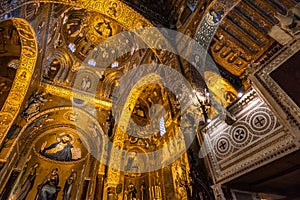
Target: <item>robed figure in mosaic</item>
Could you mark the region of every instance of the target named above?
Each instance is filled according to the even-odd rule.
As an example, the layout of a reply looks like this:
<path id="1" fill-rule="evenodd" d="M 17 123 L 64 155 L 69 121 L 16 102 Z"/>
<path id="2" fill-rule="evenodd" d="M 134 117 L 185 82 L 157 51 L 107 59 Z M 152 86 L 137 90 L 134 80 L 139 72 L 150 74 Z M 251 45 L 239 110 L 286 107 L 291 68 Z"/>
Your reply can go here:
<path id="1" fill-rule="evenodd" d="M 18 194 L 16 198 L 16 200 L 25 200 L 28 194 L 31 190 L 34 184 L 36 177 L 36 170 L 39 165 L 37 162 L 35 165 L 31 167 L 29 174 L 24 182 L 21 187 L 21 189 Z"/>
<path id="2" fill-rule="evenodd" d="M 38 191 L 35 200 L 56 200 L 58 192 L 60 191 L 61 187 L 58 186 L 59 180 L 58 169 L 56 168 L 54 169 L 53 169 L 51 173 L 44 179 L 43 183 L 38 186 Z"/>

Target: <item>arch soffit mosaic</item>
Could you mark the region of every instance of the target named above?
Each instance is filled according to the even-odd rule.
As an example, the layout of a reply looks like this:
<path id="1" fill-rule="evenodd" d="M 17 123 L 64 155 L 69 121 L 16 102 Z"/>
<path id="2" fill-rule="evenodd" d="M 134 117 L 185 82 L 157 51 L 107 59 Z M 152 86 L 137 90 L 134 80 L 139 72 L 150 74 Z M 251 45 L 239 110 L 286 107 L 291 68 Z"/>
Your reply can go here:
<path id="1" fill-rule="evenodd" d="M 23 19 L 16 18 L 12 19 L 3 20 L 2 22 L 7 21 L 11 21 L 16 28 L 20 39 L 21 45 L 21 52 L 20 63 L 12 86 L 8 96 L 1 110 L 0 115 L 0 143 L 1 143 L 6 133 L 11 125 L 18 114 L 31 82 L 31 78 L 33 75 L 37 58 L 38 49 L 37 45 L 36 38 L 34 31 L 29 23 Z"/>

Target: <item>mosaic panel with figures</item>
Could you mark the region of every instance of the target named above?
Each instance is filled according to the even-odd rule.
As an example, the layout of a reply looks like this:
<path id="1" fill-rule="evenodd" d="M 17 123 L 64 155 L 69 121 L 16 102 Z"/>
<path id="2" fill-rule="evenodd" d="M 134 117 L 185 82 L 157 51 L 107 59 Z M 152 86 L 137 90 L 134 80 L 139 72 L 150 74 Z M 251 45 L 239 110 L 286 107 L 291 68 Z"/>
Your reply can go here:
<path id="1" fill-rule="evenodd" d="M 73 8 L 75 9 L 71 9 L 64 14 L 62 29 L 62 34 L 63 34 L 66 45 L 72 49 L 71 46 L 74 46 L 74 49 L 72 50 L 76 56 L 82 59 L 86 57 L 86 54 L 101 42 L 107 38 L 112 36 L 122 31 L 123 29 L 121 25 L 117 22 L 105 16 L 94 13 L 88 12 L 83 9 L 77 9 Z"/>

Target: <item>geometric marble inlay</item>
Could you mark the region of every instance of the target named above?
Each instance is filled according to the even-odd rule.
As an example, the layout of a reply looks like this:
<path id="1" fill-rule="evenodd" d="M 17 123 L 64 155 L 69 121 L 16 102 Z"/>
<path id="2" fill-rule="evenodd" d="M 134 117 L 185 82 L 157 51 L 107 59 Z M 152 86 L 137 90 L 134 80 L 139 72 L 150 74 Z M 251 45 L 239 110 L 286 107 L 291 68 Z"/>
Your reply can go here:
<path id="1" fill-rule="evenodd" d="M 248 122 L 251 128 L 253 134 L 258 135 L 262 135 L 266 134 L 272 130 L 274 128 L 275 124 L 275 118 L 274 116 L 268 109 L 264 108 L 258 108 L 260 109 L 256 109 L 250 113 L 249 114 L 247 117 L 246 121 Z"/>

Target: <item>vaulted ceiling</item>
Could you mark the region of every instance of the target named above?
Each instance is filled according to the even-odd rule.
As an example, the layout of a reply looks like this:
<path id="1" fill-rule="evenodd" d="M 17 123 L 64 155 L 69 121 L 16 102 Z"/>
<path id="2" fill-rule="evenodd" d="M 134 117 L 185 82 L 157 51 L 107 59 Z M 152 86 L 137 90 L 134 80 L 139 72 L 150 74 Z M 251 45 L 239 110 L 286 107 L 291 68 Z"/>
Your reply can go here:
<path id="1" fill-rule="evenodd" d="M 70 100 L 70 95 L 73 95 L 72 103 L 81 106 L 82 102 L 88 102 L 92 99 L 108 110 L 110 109 L 113 89 L 118 86 L 120 77 L 138 65 L 144 64 L 159 63 L 168 64 L 192 80 L 202 89 L 206 86 L 201 77 L 195 75 L 189 64 L 183 59 L 162 51 L 157 51 L 150 48 L 146 50 L 130 44 L 125 40 L 113 41 L 120 46 L 129 46 L 131 51 L 114 60 L 104 69 L 100 62 L 96 64 L 93 60 L 88 60 L 81 66 L 81 62 L 86 59 L 88 54 L 103 41 L 125 30 L 146 26 L 167 27 L 183 33 L 195 39 L 201 44 L 201 34 L 210 34 L 211 39 L 207 48 L 208 53 L 216 64 L 227 93 L 233 95 L 228 97 L 226 106 L 230 105 L 237 97 L 237 93 L 247 90 L 251 84 L 247 78 L 249 67 L 255 64 L 264 64 L 284 46 L 272 37 L 270 32 L 274 26 L 279 25 L 277 14 L 285 15 L 290 7 L 295 6 L 297 2 L 293 0 L 250 0 L 232 1 L 237 4 L 232 8 L 226 11 L 216 5 L 217 3 L 226 5 L 226 0 L 140 0 L 127 0 L 121 1 L 128 6 L 122 7 L 127 16 L 118 16 L 120 10 L 113 3 L 105 6 L 103 12 L 87 9 L 80 5 L 74 6 L 50 3 L 46 4 L 46 0 L 42 2 L 32 2 L 20 7 L 16 6 L 9 14 L 13 17 L 22 17 L 27 19 L 36 31 L 40 54 L 37 64 L 41 67 L 41 75 L 34 78 L 42 80 L 41 86 L 49 93 Z M 139 87 L 140 93 L 136 92 L 136 102 L 129 106 L 133 121 L 142 126 L 148 125 L 150 120 L 150 107 L 155 104 L 160 104 L 167 98 L 166 104 L 162 105 L 171 112 L 165 114 L 167 123 L 171 118 L 175 121 L 180 120 L 178 102 L 168 90 L 162 88 L 160 84 L 153 84 L 148 87 Z M 6 56 L 5 47 L 9 45 L 13 53 L 19 54 L 19 44 L 8 44 L 0 43 L 0 52 L 2 58 Z M 105 60 L 112 54 L 116 53 L 115 49 L 103 48 L 111 52 L 103 51 L 101 59 Z M 10 54 L 9 60 L 2 59 L 0 64 L 7 66 L 10 61 L 19 57 Z M 0 6 L 0 13 L 6 13 L 6 10 L 2 11 L 6 4 L 17 4 L 14 0 L 6 2 Z M 12 37 L 12 33 L 4 32 L 0 27 L 0 37 Z M 201 25 L 206 23 L 207 27 L 216 29 L 200 31 Z M 54 105 L 59 106 L 65 102 L 60 99 Z M 134 80 L 139 78 L 139 72 L 130 78 Z M 207 18 L 213 9 L 216 16 L 211 14 L 211 18 Z M 89 69 L 94 67 L 102 68 L 95 71 Z M 214 80 L 215 76 L 212 72 L 209 76 Z M 172 79 L 176 82 L 176 77 Z M 6 18 L 4 14 L 2 19 Z"/>
<path id="2" fill-rule="evenodd" d="M 100 43 L 106 39 L 123 31 L 140 26 L 150 26 L 167 27 L 181 32 L 195 39 L 201 44 L 201 37 L 208 33 L 208 45 L 207 50 L 218 68 L 218 72 L 223 78 L 221 83 L 225 88 L 225 98 L 227 107 L 237 98 L 237 93 L 245 91 L 251 86 L 247 76 L 247 71 L 254 63 L 263 64 L 282 48 L 282 45 L 270 36 L 270 32 L 273 27 L 279 24 L 276 14 L 285 15 L 290 7 L 295 6 L 297 2 L 293 0 L 284 0 L 280 1 L 272 0 L 261 1 L 257 0 L 235 0 L 233 5 L 227 10 L 221 7 L 227 5 L 226 1 L 196 0 L 185 0 L 179 1 L 171 0 L 147 1 L 126 0 L 122 1 L 129 6 L 122 12 L 116 4 L 106 5 L 102 12 L 90 11 L 83 8 L 70 7 L 62 4 L 56 4 L 50 9 L 46 5 L 34 3 L 29 4 L 12 12 L 11 15 L 22 15 L 36 27 L 38 38 L 47 37 L 46 52 L 48 56 L 42 74 L 43 80 L 67 87 L 73 84 L 75 88 L 80 89 L 78 83 L 72 79 L 72 74 L 80 68 L 79 63 Z M 100 98 L 110 99 L 111 90 L 117 83 L 122 74 L 140 64 L 160 60 L 163 64 L 172 63 L 172 67 L 176 69 L 192 80 L 200 88 L 205 87 L 202 78 L 195 74 L 185 61 L 174 56 L 163 55 L 159 52 L 150 50 L 139 50 L 138 47 L 132 46 L 132 53 L 116 59 L 106 70 L 99 72 L 100 82 L 96 90 L 100 89 L 96 95 Z M 36 16 L 41 15 L 45 20 L 48 16 L 42 13 L 50 12 L 52 17 L 57 20 L 49 19 L 49 24 L 36 20 Z M 140 18 L 142 21 L 135 21 L 119 15 L 122 13 L 134 13 L 132 18 Z M 122 41 L 118 41 L 118 45 L 132 45 Z M 58 68 L 66 68 L 64 72 L 58 73 Z M 52 33 L 42 32 L 47 27 Z M 215 75 L 211 73 L 209 78 L 213 80 Z M 216 16 L 209 15 L 213 9 Z M 14 2 L 7 2 L 7 4 L 14 4 Z M 130 7 L 135 11 L 130 11 Z M 7 5 L 3 4 L 3 8 Z"/>
<path id="3" fill-rule="evenodd" d="M 97 45 L 109 38 L 125 30 L 136 28 L 140 26 L 154 26 L 171 28 L 196 39 L 202 46 L 201 37 L 207 40 L 207 49 L 208 53 L 216 64 L 218 71 L 222 78 L 222 82 L 216 82 L 217 77 L 215 73 L 208 74 L 209 83 L 211 88 L 215 87 L 217 91 L 222 91 L 217 96 L 225 96 L 225 106 L 230 105 L 237 97 L 237 93 L 245 91 L 251 86 L 246 73 L 254 63 L 263 64 L 282 48 L 282 45 L 270 36 L 270 32 L 273 27 L 279 24 L 276 14 L 285 15 L 290 7 L 296 6 L 295 0 L 284 0 L 280 1 L 272 0 L 261 1 L 257 0 L 234 0 L 228 9 L 224 9 L 229 3 L 225 1 L 197 0 L 184 0 L 180 1 L 172 0 L 146 1 L 126 0 L 121 7 L 113 3 L 108 5 L 99 12 L 86 9 L 75 2 L 79 7 L 72 7 L 61 4 L 53 4 L 52 8 L 45 3 L 31 3 L 10 13 L 14 16 L 22 15 L 35 26 L 41 48 L 45 48 L 45 53 L 47 57 L 43 59 L 42 79 L 44 83 L 71 89 L 77 91 L 83 90 L 80 79 L 89 75 L 97 84 L 91 91 L 85 90 L 86 93 L 94 93 L 97 98 L 110 101 L 113 88 L 118 85 L 118 81 L 123 74 L 139 65 L 146 63 L 159 62 L 170 66 L 183 74 L 200 89 L 206 87 L 202 77 L 197 74 L 191 65 L 181 58 L 151 49 L 145 50 L 121 40 L 113 42 L 118 46 L 130 46 L 131 52 L 113 60 L 105 70 L 99 70 L 96 74 L 92 74 L 88 68 L 82 67 L 80 63 L 90 54 Z M 118 55 L 118 51 L 104 52 L 97 65 L 103 68 L 101 60 L 109 59 L 111 53 Z M 87 60 L 85 64 L 92 66 L 96 64 L 91 60 Z M 124 13 L 131 14 L 132 20 L 125 17 Z M 43 44 L 43 37 L 47 38 L 47 44 Z M 220 90 L 219 84 L 223 86 L 225 91 Z M 215 16 L 210 15 L 213 9 Z M 51 16 L 48 20 L 47 13 Z M 45 21 L 39 21 L 40 17 Z M 47 33 L 46 29 L 51 30 Z"/>

